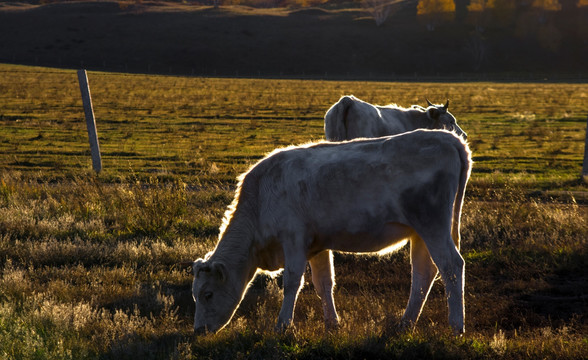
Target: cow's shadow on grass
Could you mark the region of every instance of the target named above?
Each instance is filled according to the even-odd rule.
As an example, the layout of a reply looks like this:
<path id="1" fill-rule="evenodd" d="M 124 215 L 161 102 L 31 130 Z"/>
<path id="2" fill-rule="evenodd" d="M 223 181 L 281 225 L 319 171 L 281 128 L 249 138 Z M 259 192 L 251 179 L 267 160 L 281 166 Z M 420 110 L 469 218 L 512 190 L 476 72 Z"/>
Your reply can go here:
<path id="1" fill-rule="evenodd" d="M 160 359 L 181 358 L 179 344 L 189 341 L 190 336 L 177 332 L 174 333 L 167 334 L 160 336 L 151 337 L 148 339 L 142 339 L 136 336 L 132 336 L 121 339 L 104 354 L 100 358 L 107 359 Z"/>

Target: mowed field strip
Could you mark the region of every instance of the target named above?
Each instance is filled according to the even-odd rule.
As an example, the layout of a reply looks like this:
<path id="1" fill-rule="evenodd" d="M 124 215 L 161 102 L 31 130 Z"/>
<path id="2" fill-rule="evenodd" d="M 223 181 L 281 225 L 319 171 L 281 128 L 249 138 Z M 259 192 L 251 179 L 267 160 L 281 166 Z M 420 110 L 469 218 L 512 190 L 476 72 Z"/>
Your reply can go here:
<path id="1" fill-rule="evenodd" d="M 255 161 L 276 147 L 323 139 L 323 115 L 341 95 L 352 94 L 366 101 L 381 104 L 395 103 L 407 107 L 413 104 L 425 105 L 425 97 L 438 104 L 450 100 L 450 110 L 467 133 L 476 163 L 472 182 L 513 182 L 540 189 L 575 190 L 582 160 L 588 101 L 588 84 L 488 83 L 401 83 L 295 80 L 200 78 L 135 75 L 89 72 L 89 79 L 104 162 L 103 177 L 114 178 L 128 170 L 147 176 L 166 174 L 180 176 L 187 182 L 209 180 L 211 169 L 215 176 L 229 181 Z M 88 169 L 88 147 L 81 101 L 75 71 L 2 65 L 0 69 L 0 122 L 2 126 L 0 150 L 3 154 L 0 165 L 49 179 L 73 176 Z"/>

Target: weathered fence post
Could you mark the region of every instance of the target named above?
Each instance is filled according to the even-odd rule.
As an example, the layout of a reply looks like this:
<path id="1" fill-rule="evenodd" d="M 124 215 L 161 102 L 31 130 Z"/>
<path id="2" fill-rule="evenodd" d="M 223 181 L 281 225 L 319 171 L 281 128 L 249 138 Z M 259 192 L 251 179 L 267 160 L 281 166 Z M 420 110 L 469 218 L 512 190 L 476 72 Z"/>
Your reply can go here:
<path id="1" fill-rule="evenodd" d="M 83 103 L 90 146 L 93 168 L 97 173 L 101 171 L 102 167 L 101 157 L 94 115 L 91 99 L 90 90 L 86 72 L 87 71 L 82 69 L 77 72 Z"/>
<path id="2" fill-rule="evenodd" d="M 587 121 L 586 134 L 585 143 L 584 158 L 583 163 L 582 178 L 584 182 L 588 184 L 588 119 L 587 117 Z"/>

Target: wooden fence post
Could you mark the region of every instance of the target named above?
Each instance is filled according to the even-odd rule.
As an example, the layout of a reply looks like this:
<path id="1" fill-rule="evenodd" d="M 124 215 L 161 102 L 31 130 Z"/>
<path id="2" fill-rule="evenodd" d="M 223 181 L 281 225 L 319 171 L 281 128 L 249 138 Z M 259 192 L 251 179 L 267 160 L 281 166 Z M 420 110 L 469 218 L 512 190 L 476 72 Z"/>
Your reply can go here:
<path id="1" fill-rule="evenodd" d="M 101 157 L 94 115 L 91 99 L 90 90 L 86 72 L 87 71 L 82 69 L 77 72 L 83 103 L 90 146 L 93 168 L 98 173 L 101 171 L 102 167 Z"/>
<path id="2" fill-rule="evenodd" d="M 582 178 L 584 182 L 588 184 L 588 117 L 587 120 L 586 135 L 585 142 L 585 146 L 583 163 Z"/>

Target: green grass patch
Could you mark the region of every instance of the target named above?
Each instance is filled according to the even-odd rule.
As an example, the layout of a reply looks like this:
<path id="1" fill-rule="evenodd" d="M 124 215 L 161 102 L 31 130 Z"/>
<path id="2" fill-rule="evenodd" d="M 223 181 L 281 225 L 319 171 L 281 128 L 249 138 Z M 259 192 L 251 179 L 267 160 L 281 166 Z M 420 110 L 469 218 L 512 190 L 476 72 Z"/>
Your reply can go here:
<path id="1" fill-rule="evenodd" d="M 394 102 L 400 105 L 424 104 L 425 97 L 438 102 L 451 99 L 450 109 L 467 132 L 476 162 L 472 184 L 493 185 L 520 184 L 527 188 L 577 190 L 583 188 L 577 180 L 581 168 L 588 88 L 585 84 L 479 83 L 407 83 L 234 79 L 152 76 L 89 72 L 89 79 L 103 158 L 104 171 L 100 176 L 100 181 L 115 182 L 132 174 L 142 181 L 157 178 L 164 180 L 179 179 L 190 184 L 217 182 L 230 183 L 253 162 L 276 147 L 323 139 L 323 114 L 343 94 L 353 94 L 367 101 L 382 104 Z M 52 181 L 90 174 L 89 149 L 76 75 L 74 71 L 1 65 L 3 79 L 0 85 L 0 150 L 3 154 L 0 165 L 33 177 Z"/>

